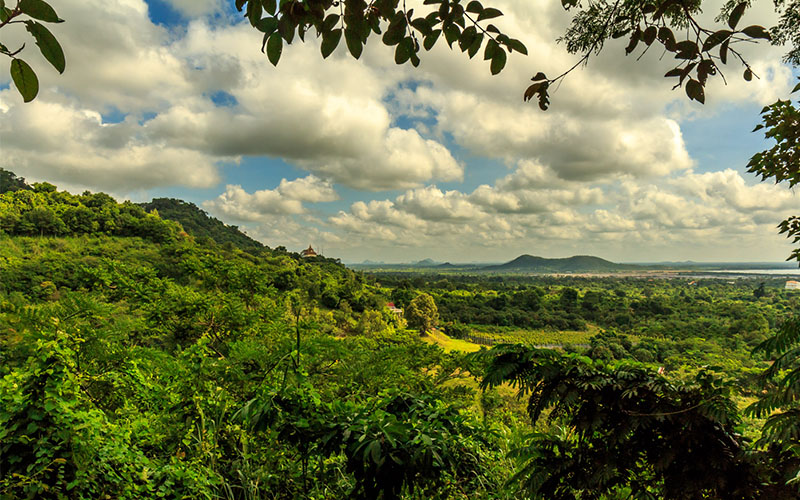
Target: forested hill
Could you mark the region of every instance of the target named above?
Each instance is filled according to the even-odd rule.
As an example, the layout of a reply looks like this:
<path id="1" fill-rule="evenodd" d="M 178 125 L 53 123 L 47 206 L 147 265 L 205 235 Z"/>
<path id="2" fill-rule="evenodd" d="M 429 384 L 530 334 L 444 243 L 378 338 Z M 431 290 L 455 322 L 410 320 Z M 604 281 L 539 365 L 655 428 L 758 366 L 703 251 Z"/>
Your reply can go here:
<path id="1" fill-rule="evenodd" d="M 24 178 L 17 177 L 13 172 L 0 168 L 0 194 L 11 191 L 24 190 L 28 190 L 32 188 L 26 183 Z"/>
<path id="2" fill-rule="evenodd" d="M 253 239 L 239 230 L 237 226 L 230 226 L 215 218 L 210 216 L 204 211 L 192 203 L 177 199 L 169 198 L 157 198 L 148 203 L 139 203 L 148 213 L 155 209 L 161 218 L 179 222 L 187 233 L 197 238 L 211 238 L 218 244 L 222 245 L 229 243 L 244 250 L 256 250 L 264 248 L 263 244 Z"/>
<path id="3" fill-rule="evenodd" d="M 561 258 L 551 259 L 524 254 L 513 260 L 504 264 L 482 268 L 485 271 L 510 271 L 544 273 L 551 273 L 556 272 L 567 273 L 610 272 L 637 269 L 641 269 L 641 266 L 614 263 L 596 256 L 575 256 L 567 258 Z"/>
<path id="4" fill-rule="evenodd" d="M 171 198 L 155 198 L 151 202 L 135 204 L 148 213 L 156 210 L 161 219 L 178 222 L 189 235 L 200 239 L 209 238 L 219 245 L 229 244 L 246 251 L 260 250 L 266 248 L 263 244 L 251 238 L 239 230 L 237 226 L 230 226 L 209 215 L 193 203 Z M 18 191 L 36 191 L 40 192 L 55 191 L 55 186 L 45 183 L 30 185 L 24 179 L 7 170 L 0 168 L 0 194 Z M 91 207 L 94 202 L 83 203 L 94 195 L 87 193 L 79 197 L 64 193 L 61 200 L 73 208 L 69 210 L 62 206 L 62 212 L 73 218 L 76 209 Z M 61 228 L 57 222 L 55 227 L 43 227 L 40 235 L 60 236 L 74 231 L 77 221 L 72 220 L 72 226 L 66 224 L 65 228 Z M 0 230 L 13 234 L 34 234 L 30 231 L 9 228 L 10 221 L 5 221 L 6 228 L 0 226 Z M 90 225 L 80 229 L 78 232 L 90 232 L 95 227 Z M 108 196 L 100 192 L 94 199 L 99 199 Z M 139 211 L 124 209 L 132 213 Z"/>

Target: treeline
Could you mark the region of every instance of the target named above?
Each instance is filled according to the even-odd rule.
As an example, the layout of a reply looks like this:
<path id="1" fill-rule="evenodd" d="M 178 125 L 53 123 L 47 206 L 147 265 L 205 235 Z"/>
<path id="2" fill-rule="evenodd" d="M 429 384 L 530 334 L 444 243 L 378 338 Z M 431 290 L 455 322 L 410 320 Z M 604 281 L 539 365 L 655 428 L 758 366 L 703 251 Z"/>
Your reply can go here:
<path id="1" fill-rule="evenodd" d="M 477 276 L 465 277 L 419 276 L 409 278 L 381 274 L 376 276 L 381 285 L 390 289 L 392 299 L 403 307 L 421 290 L 431 294 L 435 300 L 443 322 L 537 329 L 582 330 L 589 324 L 630 334 L 681 339 L 699 336 L 743 342 L 751 347 L 764 340 L 777 323 L 781 314 L 800 305 L 800 297 L 777 288 L 783 283 L 776 280 L 773 286 L 764 288 L 761 280 L 743 279 L 731 284 L 717 280 L 697 280 L 679 279 L 654 281 L 642 279 L 566 279 L 559 281 L 551 277 L 511 277 L 504 282 Z"/>
<path id="2" fill-rule="evenodd" d="M 54 185 L 47 183 L 36 183 L 29 189 L 20 189 L 0 194 L 0 234 L 16 236 L 70 236 L 94 234 L 103 234 L 117 236 L 138 236 L 157 243 L 161 243 L 177 238 L 182 231 L 178 224 L 162 219 L 156 214 L 146 212 L 142 207 L 130 202 L 118 203 L 107 194 L 87 192 L 81 195 L 74 195 L 63 191 L 59 192 Z"/>
<path id="3" fill-rule="evenodd" d="M 148 212 L 156 211 L 164 219 L 179 222 L 186 232 L 199 239 L 210 239 L 220 245 L 230 245 L 246 251 L 256 251 L 264 248 L 263 244 L 251 238 L 240 231 L 237 226 L 229 226 L 217 219 L 210 216 L 194 204 L 171 198 L 155 198 L 151 202 L 138 204 Z"/>

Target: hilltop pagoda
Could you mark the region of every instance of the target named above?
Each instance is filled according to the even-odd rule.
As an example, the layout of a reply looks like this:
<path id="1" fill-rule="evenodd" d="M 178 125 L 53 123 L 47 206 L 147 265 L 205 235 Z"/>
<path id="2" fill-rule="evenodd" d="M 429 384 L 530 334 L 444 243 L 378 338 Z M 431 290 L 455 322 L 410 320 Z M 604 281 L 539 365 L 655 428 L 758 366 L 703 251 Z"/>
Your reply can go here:
<path id="1" fill-rule="evenodd" d="M 300 253 L 301 257 L 306 258 L 315 257 L 318 255 L 314 250 L 310 244 L 309 247 Z"/>

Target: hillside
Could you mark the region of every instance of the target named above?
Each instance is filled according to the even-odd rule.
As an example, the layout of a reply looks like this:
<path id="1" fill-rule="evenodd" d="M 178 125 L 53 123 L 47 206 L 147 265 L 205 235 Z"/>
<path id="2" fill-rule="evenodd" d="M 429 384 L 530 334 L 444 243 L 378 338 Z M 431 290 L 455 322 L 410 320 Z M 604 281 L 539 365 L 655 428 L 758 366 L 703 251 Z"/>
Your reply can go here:
<path id="1" fill-rule="evenodd" d="M 551 259 L 524 254 L 505 264 L 483 267 L 482 271 L 518 272 L 539 273 L 580 273 L 613 272 L 627 270 L 643 269 L 641 266 L 614 263 L 596 256 L 574 256 L 567 258 L 561 258 Z"/>
<path id="2" fill-rule="evenodd" d="M 500 459 L 471 463 L 469 457 L 498 453 L 498 446 L 480 440 L 480 420 L 461 413 L 473 396 L 448 392 L 434 384 L 435 368 L 453 362 L 437 347 L 426 345 L 384 306 L 389 299 L 360 276 L 332 259 L 303 259 L 294 254 L 266 249 L 250 254 L 233 245 L 215 245 L 188 236 L 180 225 L 131 202 L 119 203 L 106 193 L 70 194 L 44 182 L 0 193 L 0 493 L 0 498 L 109 498 L 132 499 L 181 498 L 398 498 L 401 491 L 413 487 L 424 497 L 448 497 L 450 487 L 438 479 L 445 476 L 486 497 L 506 479 L 495 471 Z M 196 208 L 180 201 L 166 204 L 198 220 Z M 373 459 L 362 461 L 364 446 Z M 435 453 L 442 463 L 430 463 Z"/>
<path id="3" fill-rule="evenodd" d="M 161 218 L 174 221 L 180 223 L 187 233 L 197 238 L 210 238 L 220 245 L 228 243 L 244 250 L 259 250 L 265 248 L 263 244 L 251 238 L 239 230 L 237 226 L 230 226 L 215 218 L 210 216 L 204 211 L 192 203 L 172 198 L 157 198 L 148 203 L 139 203 L 148 213 L 155 209 Z"/>

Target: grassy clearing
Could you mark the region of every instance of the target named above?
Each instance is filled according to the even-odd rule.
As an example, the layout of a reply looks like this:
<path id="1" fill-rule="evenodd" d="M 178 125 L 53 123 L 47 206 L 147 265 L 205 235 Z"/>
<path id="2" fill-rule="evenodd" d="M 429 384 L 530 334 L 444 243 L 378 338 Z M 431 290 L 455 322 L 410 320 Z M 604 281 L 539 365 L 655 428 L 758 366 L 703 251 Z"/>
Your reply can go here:
<path id="1" fill-rule="evenodd" d="M 529 330 L 510 327 L 489 327 L 482 325 L 471 325 L 473 330 L 472 335 L 484 338 L 489 339 L 495 342 L 522 343 L 534 345 L 554 345 L 577 344 L 588 344 L 591 337 L 601 331 L 595 326 L 589 326 L 586 331 L 563 331 L 541 330 Z"/>
<path id="2" fill-rule="evenodd" d="M 465 352 L 475 352 L 480 350 L 481 346 L 464 340 L 455 339 L 451 338 L 442 332 L 437 330 L 433 330 L 426 335 L 422 337 L 422 340 L 429 343 L 438 345 L 443 348 L 446 352 L 456 351 Z"/>

